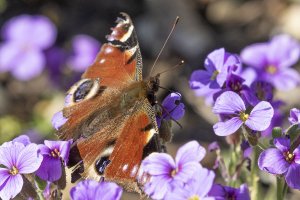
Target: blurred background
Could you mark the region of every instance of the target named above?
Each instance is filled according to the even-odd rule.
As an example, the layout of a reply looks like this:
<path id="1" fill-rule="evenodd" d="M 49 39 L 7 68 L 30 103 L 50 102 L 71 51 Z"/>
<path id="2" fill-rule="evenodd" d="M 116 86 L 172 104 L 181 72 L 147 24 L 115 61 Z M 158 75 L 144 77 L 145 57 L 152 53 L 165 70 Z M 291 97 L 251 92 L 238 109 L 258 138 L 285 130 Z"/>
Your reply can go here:
<path id="1" fill-rule="evenodd" d="M 161 86 L 182 93 L 186 111 L 184 118 L 179 121 L 184 128 L 180 129 L 175 123 L 173 129 L 174 135 L 172 143 L 168 145 L 169 152 L 174 155 L 178 147 L 187 141 L 195 139 L 205 146 L 214 141 L 218 141 L 224 149 L 228 148 L 224 138 L 218 137 L 213 133 L 212 126 L 217 120 L 203 98 L 195 96 L 194 92 L 189 89 L 189 77 L 194 70 L 203 68 L 205 56 L 214 49 L 224 47 L 229 52 L 239 54 L 244 47 L 252 43 L 268 41 L 271 36 L 281 33 L 287 33 L 300 40 L 300 2 L 296 0 L 283 1 L 277 0 L 166 0 L 91 0 L 87 1 L 79 0 L 0 0 L 0 25 L 1 29 L 0 56 L 0 144 L 22 134 L 28 134 L 33 142 L 41 143 L 45 139 L 56 139 L 55 132 L 51 125 L 52 115 L 63 107 L 65 93 L 72 84 L 79 80 L 80 76 L 93 60 L 105 39 L 120 12 L 125 12 L 130 15 L 135 26 L 139 41 L 144 63 L 143 74 L 148 78 L 150 69 L 172 26 L 177 15 L 181 18 L 160 58 L 155 69 L 156 73 L 168 69 L 177 64 L 183 59 L 185 63 L 184 67 L 169 71 L 162 76 Z M 276 98 L 283 100 L 285 104 L 281 109 L 286 115 L 291 107 L 299 107 L 299 88 L 294 90 L 276 93 Z M 30 15 L 41 19 L 36 26 L 42 28 L 33 28 L 21 35 L 13 35 L 14 30 L 22 29 L 22 24 L 35 24 L 29 20 Z M 212 167 L 215 157 L 214 153 L 209 153 L 206 157 L 203 164 L 208 167 Z M 162 100 L 169 92 L 165 90 L 161 90 L 158 95 L 158 99 Z M 295 190 L 289 193 L 289 199 L 298 199 Z M 273 180 L 264 180 L 267 189 Z M 124 195 L 123 199 L 132 199 L 135 197 Z M 299 64 L 295 67 L 299 72 Z M 39 41 L 41 34 L 44 38 Z M 43 32 L 43 26 L 47 31 Z M 15 37 L 17 42 L 12 41 Z"/>

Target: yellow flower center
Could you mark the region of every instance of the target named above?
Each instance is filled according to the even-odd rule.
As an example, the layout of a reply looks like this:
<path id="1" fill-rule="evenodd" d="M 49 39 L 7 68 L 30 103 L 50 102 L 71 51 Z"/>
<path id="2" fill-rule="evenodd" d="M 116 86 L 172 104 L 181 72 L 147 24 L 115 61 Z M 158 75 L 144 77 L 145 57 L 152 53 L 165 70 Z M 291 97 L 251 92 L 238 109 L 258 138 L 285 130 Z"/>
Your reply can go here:
<path id="1" fill-rule="evenodd" d="M 289 152 L 290 151 L 288 151 L 284 153 L 285 159 L 287 162 L 292 162 L 294 159 L 295 155 L 294 154 Z"/>
<path id="2" fill-rule="evenodd" d="M 215 70 L 212 75 L 210 79 L 211 81 L 212 79 L 212 81 L 216 79 L 217 76 L 220 72 L 217 70 Z"/>
<path id="3" fill-rule="evenodd" d="M 54 149 L 53 151 L 51 151 L 52 158 L 53 156 L 55 158 L 60 157 L 60 153 L 58 149 Z"/>
<path id="4" fill-rule="evenodd" d="M 177 169 L 173 169 L 170 174 L 171 174 L 172 177 L 174 177 L 177 173 L 178 172 Z"/>
<path id="5" fill-rule="evenodd" d="M 236 82 L 238 83 L 233 83 L 231 86 L 232 90 L 237 91 L 237 92 L 240 91 L 242 86 L 240 82 Z"/>
<path id="6" fill-rule="evenodd" d="M 273 65 L 269 65 L 268 67 L 267 65 L 266 72 L 270 74 L 275 74 L 277 72 L 277 68 Z"/>
<path id="7" fill-rule="evenodd" d="M 16 175 L 20 172 L 18 170 L 14 165 L 10 171 L 9 171 L 11 175 Z"/>
<path id="8" fill-rule="evenodd" d="M 189 200 L 200 200 L 200 197 L 197 195 L 192 195 L 192 196 L 187 199 Z"/>
<path id="9" fill-rule="evenodd" d="M 249 114 L 247 114 L 243 112 L 241 112 L 240 115 L 240 119 L 244 122 L 249 118 Z"/>

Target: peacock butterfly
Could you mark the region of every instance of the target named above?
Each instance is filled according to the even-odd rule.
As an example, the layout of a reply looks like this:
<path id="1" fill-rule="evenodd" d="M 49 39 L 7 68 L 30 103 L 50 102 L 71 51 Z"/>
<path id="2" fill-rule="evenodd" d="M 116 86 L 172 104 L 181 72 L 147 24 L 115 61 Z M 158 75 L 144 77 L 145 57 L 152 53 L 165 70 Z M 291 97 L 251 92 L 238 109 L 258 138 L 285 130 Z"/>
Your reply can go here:
<path id="1" fill-rule="evenodd" d="M 113 181 L 123 186 L 126 190 L 140 192 L 139 185 L 137 179 L 141 162 L 146 156 L 153 152 L 161 152 L 165 148 L 162 148 L 163 138 L 159 136 L 154 107 L 155 101 L 155 93 L 157 92 L 159 84 L 159 76 L 152 77 L 148 80 L 142 80 L 142 59 L 134 27 L 130 18 L 127 14 L 121 12 L 121 17 L 117 19 L 116 26 L 112 28 L 112 32 L 107 37 L 107 42 L 102 47 L 93 64 L 85 71 L 80 81 L 73 85 L 67 94 L 65 106 L 63 110 L 63 115 L 67 120 L 58 130 L 58 137 L 64 140 L 73 139 L 74 142 L 71 148 L 68 164 L 68 167 L 72 168 L 72 183 L 81 177 L 86 178 L 90 178 L 98 180 L 102 177 L 106 180 Z"/>

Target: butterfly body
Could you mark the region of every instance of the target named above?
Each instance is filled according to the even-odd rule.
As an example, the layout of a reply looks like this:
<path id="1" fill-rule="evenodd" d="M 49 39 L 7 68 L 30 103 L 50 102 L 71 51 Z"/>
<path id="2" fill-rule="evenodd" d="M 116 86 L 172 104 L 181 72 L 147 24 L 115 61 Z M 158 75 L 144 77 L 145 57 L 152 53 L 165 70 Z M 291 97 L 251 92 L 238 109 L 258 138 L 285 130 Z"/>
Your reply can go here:
<path id="1" fill-rule="evenodd" d="M 161 151 L 161 145 L 159 140 L 157 123 L 156 122 L 155 111 L 152 107 L 156 100 L 155 95 L 158 89 L 159 80 L 158 76 L 145 80 L 142 79 L 142 61 L 135 31 L 129 16 L 123 13 L 121 18 L 117 19 L 117 25 L 112 29 L 112 33 L 107 37 L 108 42 L 103 45 L 93 64 L 89 67 L 83 75 L 81 80 L 74 84 L 68 92 L 66 98 L 65 108 L 63 110 L 63 116 L 68 119 L 65 124 L 58 129 L 58 136 L 62 139 L 66 140 L 73 139 L 74 143 L 70 151 L 70 155 L 68 166 L 73 169 L 72 176 L 72 183 L 80 178 L 92 178 L 98 180 L 103 177 L 107 180 L 111 180 L 120 184 L 128 190 L 140 192 L 138 181 L 140 164 L 143 158 L 153 152 Z"/>

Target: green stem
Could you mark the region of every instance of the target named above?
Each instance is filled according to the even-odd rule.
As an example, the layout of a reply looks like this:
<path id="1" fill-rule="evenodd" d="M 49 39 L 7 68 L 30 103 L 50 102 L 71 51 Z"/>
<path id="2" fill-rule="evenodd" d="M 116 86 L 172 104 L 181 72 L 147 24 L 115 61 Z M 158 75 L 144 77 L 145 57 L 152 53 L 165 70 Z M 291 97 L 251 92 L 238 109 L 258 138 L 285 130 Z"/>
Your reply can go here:
<path id="1" fill-rule="evenodd" d="M 267 149 L 268 148 L 264 146 L 266 145 L 262 144 L 259 140 L 257 143 L 258 148 L 259 146 L 260 151 L 263 151 Z"/>
<path id="2" fill-rule="evenodd" d="M 41 200 L 45 200 L 43 193 L 43 191 L 41 190 L 37 190 L 38 199 Z"/>
<path id="3" fill-rule="evenodd" d="M 276 178 L 277 196 L 277 200 L 284 200 L 285 195 L 287 191 L 287 187 L 288 188 L 286 183 L 284 179 L 280 177 L 278 177 Z"/>
<path id="4" fill-rule="evenodd" d="M 259 191 L 259 182 L 258 169 L 257 162 L 260 151 L 260 149 L 256 146 L 257 147 L 253 147 L 253 156 L 251 172 L 251 200 L 257 200 L 260 198 L 258 197 Z"/>
<path id="5" fill-rule="evenodd" d="M 283 194 L 283 200 L 288 190 L 288 187 L 286 182 L 284 181 Z"/>

